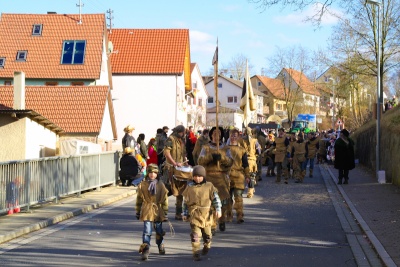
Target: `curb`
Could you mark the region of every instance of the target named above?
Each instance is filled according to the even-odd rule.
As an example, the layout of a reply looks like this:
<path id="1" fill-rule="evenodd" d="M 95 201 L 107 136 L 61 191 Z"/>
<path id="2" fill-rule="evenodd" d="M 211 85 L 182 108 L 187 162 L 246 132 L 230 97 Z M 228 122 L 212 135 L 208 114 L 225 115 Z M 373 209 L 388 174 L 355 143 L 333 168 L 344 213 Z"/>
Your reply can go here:
<path id="1" fill-rule="evenodd" d="M 329 173 L 332 179 L 335 183 L 338 189 L 342 195 L 355 218 L 365 233 L 375 249 L 381 259 L 387 267 L 397 267 L 397 266 L 385 249 L 378 239 L 369 227 L 355 207 L 346 193 L 343 189 L 342 186 L 338 186 L 337 183 L 338 181 L 335 176 L 332 172 L 330 167 L 326 165 L 326 169 Z"/>
<path id="2" fill-rule="evenodd" d="M 71 211 L 60 214 L 46 220 L 41 221 L 11 232 L 8 234 L 0 236 L 0 244 L 1 244 L 24 235 L 47 227 L 83 214 L 115 202 L 124 198 L 126 198 L 136 194 L 136 190 L 133 190 L 122 194 L 115 197 L 110 198 L 103 201 L 94 203 Z"/>

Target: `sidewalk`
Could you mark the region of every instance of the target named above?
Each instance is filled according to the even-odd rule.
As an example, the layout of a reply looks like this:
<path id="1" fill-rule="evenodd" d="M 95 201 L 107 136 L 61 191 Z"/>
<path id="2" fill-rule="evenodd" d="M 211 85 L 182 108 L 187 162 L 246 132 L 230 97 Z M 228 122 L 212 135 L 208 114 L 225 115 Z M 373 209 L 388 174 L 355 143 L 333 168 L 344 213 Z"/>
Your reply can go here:
<path id="1" fill-rule="evenodd" d="M 22 211 L 17 214 L 0 216 L 0 244 L 23 235 L 46 227 L 68 219 L 109 204 L 122 199 L 136 194 L 136 187 L 128 187 L 111 186 L 107 187 L 103 187 L 100 191 L 93 191 L 85 193 L 75 197 L 74 196 L 60 199 L 59 204 L 48 203 L 31 207 L 29 212 Z"/>
<path id="2" fill-rule="evenodd" d="M 337 185 L 351 211 L 365 233 L 366 237 L 371 243 L 387 266 L 400 266 L 400 188 L 391 184 L 378 184 L 375 174 L 359 165 L 357 165 L 355 169 L 350 171 L 349 178 L 349 184 L 345 185 Z M 330 173 L 333 180 L 337 182 L 338 171 L 331 165 L 325 165 Z"/>

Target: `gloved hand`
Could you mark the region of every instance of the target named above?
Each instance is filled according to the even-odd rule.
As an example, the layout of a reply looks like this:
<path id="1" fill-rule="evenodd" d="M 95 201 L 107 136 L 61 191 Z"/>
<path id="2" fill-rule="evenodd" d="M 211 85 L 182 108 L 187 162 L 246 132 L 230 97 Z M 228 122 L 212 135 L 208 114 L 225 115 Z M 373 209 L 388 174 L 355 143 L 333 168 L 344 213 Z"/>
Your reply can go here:
<path id="1" fill-rule="evenodd" d="M 136 213 L 136 217 L 139 221 L 140 217 L 140 213 Z"/>
<path id="2" fill-rule="evenodd" d="M 217 153 L 213 153 L 212 156 L 214 162 L 220 161 L 221 159 L 221 154 Z"/>

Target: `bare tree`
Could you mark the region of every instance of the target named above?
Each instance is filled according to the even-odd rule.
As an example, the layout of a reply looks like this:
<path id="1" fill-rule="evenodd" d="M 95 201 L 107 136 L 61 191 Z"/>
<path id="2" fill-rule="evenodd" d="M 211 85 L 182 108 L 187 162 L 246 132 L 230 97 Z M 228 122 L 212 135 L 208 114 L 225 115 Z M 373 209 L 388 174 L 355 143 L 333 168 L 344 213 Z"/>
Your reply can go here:
<path id="1" fill-rule="evenodd" d="M 248 60 L 249 61 L 247 57 L 240 53 L 231 58 L 231 61 L 227 64 L 222 64 L 222 68 L 221 66 L 220 71 L 225 76 L 230 77 L 237 80 L 241 80 L 244 78 L 246 66 L 246 60 Z M 250 72 L 253 68 L 253 67 L 249 62 L 249 70 Z"/>
<path id="2" fill-rule="evenodd" d="M 297 113 L 302 112 L 303 92 L 301 87 L 302 81 L 300 80 L 298 84 L 287 76 L 293 76 L 294 71 L 300 72 L 300 74 L 305 74 L 310 68 L 310 59 L 309 54 L 303 47 L 299 46 L 298 47 L 280 48 L 276 48 L 276 50 L 272 57 L 268 58 L 268 71 L 272 73 L 278 73 L 277 79 L 282 80 L 283 90 L 283 98 L 287 109 L 288 121 L 291 122 Z M 300 75 L 301 79 L 304 77 Z"/>

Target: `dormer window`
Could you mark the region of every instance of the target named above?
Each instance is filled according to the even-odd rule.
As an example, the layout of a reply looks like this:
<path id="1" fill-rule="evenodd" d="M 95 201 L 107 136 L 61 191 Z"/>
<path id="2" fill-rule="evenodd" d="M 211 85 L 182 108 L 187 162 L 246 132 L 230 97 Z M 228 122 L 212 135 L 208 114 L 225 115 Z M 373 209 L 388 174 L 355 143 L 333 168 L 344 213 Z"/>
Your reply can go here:
<path id="1" fill-rule="evenodd" d="M 0 68 L 4 68 L 5 62 L 5 58 L 4 57 L 0 57 Z"/>
<path id="2" fill-rule="evenodd" d="M 42 29 L 43 25 L 41 24 L 34 24 L 33 27 L 32 31 L 32 35 L 37 36 L 41 36 L 42 32 Z"/>
<path id="3" fill-rule="evenodd" d="M 26 61 L 27 55 L 27 51 L 18 51 L 17 54 L 16 60 L 19 61 Z"/>
<path id="4" fill-rule="evenodd" d="M 64 41 L 63 46 L 62 56 L 61 60 L 61 64 L 83 64 L 84 62 L 85 51 L 86 41 L 80 40 L 67 40 L 69 41 Z"/>

